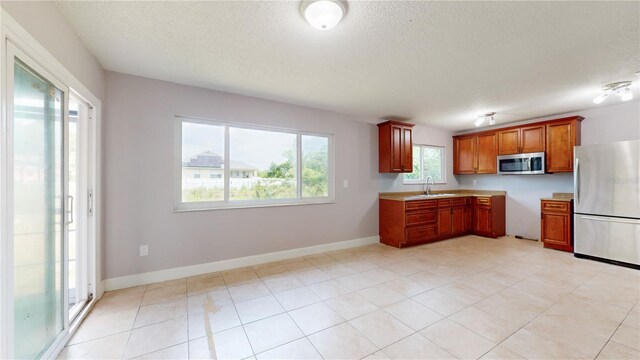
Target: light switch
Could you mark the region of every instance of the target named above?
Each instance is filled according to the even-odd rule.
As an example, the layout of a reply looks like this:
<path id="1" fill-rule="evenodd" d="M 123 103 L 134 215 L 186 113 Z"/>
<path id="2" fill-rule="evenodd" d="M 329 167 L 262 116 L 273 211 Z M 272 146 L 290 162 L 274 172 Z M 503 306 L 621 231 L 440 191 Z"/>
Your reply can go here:
<path id="1" fill-rule="evenodd" d="M 348 188 L 348 180 L 344 179 L 346 180 L 343 180 L 343 186 L 344 188 Z"/>
<path id="2" fill-rule="evenodd" d="M 148 254 L 148 245 L 141 245 L 140 248 L 140 256 L 147 256 Z"/>

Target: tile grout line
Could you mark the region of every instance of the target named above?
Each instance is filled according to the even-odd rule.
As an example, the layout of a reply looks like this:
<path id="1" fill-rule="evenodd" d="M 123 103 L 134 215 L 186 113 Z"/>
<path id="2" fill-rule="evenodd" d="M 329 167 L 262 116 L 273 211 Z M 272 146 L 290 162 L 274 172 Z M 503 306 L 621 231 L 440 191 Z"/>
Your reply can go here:
<path id="1" fill-rule="evenodd" d="M 126 345 L 125 346 L 121 358 L 123 360 L 130 342 L 133 331 L 134 331 L 135 323 L 137 321 L 138 313 L 139 315 L 141 305 L 144 300 L 144 296 L 146 295 L 147 287 L 146 285 L 143 292 L 143 295 L 140 300 L 140 304 L 138 305 L 136 315 L 134 318 L 133 324 L 128 336 Z"/>
<path id="2" fill-rule="evenodd" d="M 613 337 L 623 324 L 626 319 L 634 309 L 635 305 L 631 307 L 631 308 L 609 337 L 598 353 L 595 357 L 594 359 L 597 358 L 604 349 L 608 343 L 614 341 L 612 342 L 619 343 L 614 340 L 612 340 Z M 627 346 L 623 344 L 619 345 L 625 346 Z"/>
<path id="3" fill-rule="evenodd" d="M 245 328 L 243 322 L 237 309 L 237 307 L 235 301 L 231 295 L 229 291 L 229 287 L 226 280 L 224 279 L 224 275 L 222 275 L 222 279 L 229 294 L 232 303 L 236 312 L 239 321 L 248 344 L 252 354 L 251 356 L 255 356 L 256 355 L 252 345 Z M 206 336 L 207 329 L 205 329 L 205 334 Z M 255 274 L 255 270 L 251 269 L 251 272 L 252 270 Z"/>

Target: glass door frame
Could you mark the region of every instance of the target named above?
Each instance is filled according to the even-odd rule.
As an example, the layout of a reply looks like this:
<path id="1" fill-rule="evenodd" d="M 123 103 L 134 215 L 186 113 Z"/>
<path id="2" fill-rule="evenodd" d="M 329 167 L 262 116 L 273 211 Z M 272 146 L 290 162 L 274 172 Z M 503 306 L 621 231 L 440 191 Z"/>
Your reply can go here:
<path id="1" fill-rule="evenodd" d="M 6 150 L 6 171 L 7 179 L 11 180 L 14 176 L 13 150 L 14 146 L 13 132 L 14 112 L 14 73 L 15 59 L 17 58 L 35 72 L 63 92 L 62 116 L 62 127 L 63 157 L 61 178 L 63 186 L 61 204 L 61 226 L 63 234 L 62 241 L 62 270 L 59 276 L 62 276 L 62 292 L 63 298 L 61 302 L 62 308 L 55 311 L 62 311 L 62 329 L 54 338 L 48 350 L 43 353 L 43 358 L 48 358 L 52 349 L 60 342 L 69 326 L 68 316 L 65 316 L 68 302 L 67 282 L 68 276 L 68 257 L 67 253 L 68 243 L 68 203 L 67 199 L 68 193 L 68 108 L 69 88 L 65 85 L 29 56 L 8 40 L 6 46 L 6 99 L 7 103 L 6 112 L 7 145 Z M 8 330 L 7 349 L 10 356 L 14 356 L 15 321 L 13 312 L 14 306 L 14 299 L 13 292 L 14 286 L 13 275 L 14 263 L 13 228 L 14 216 L 13 211 L 14 197 L 13 181 L 6 181 L 7 194 L 6 201 L 8 205 L 6 220 L 6 229 L 10 240 L 7 245 L 4 269 L 10 269 L 9 276 L 5 279 L 7 288 L 10 289 L 10 294 L 5 300 L 9 309 L 7 313 Z"/>
<path id="2" fill-rule="evenodd" d="M 13 210 L 9 189 L 9 180 L 13 181 L 8 172 L 13 169 L 8 167 L 9 149 L 7 131 L 9 104 L 8 90 L 10 85 L 8 78 L 8 71 L 13 72 L 13 68 L 9 67 L 8 44 L 10 43 L 29 57 L 48 73 L 65 84 L 68 89 L 91 106 L 88 125 L 86 131 L 88 168 L 86 181 L 88 190 L 92 193 L 93 203 L 92 210 L 86 221 L 87 233 L 87 247 L 88 257 L 87 261 L 88 291 L 92 296 L 75 320 L 68 324 L 55 343 L 43 357 L 56 357 L 71 337 L 97 300 L 103 295 L 103 285 L 101 279 L 101 162 L 101 117 L 102 101 L 70 71 L 11 16 L 4 9 L 0 7 L 0 221 L 0 358 L 13 358 L 13 309 L 12 305 L 13 263 L 9 263 L 13 255 L 13 248 L 11 243 L 12 221 L 9 221 L 9 215 Z"/>

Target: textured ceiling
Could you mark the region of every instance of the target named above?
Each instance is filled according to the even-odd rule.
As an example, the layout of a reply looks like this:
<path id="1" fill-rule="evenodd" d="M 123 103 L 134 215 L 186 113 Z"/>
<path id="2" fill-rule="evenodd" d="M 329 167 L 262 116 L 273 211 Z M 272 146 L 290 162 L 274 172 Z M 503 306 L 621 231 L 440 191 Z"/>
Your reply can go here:
<path id="1" fill-rule="evenodd" d="M 119 72 L 331 110 L 375 119 L 390 115 L 402 116 L 419 123 L 456 130 L 472 128 L 476 116 L 491 111 L 497 112 L 496 121 L 502 123 L 596 107 L 591 101 L 603 84 L 623 80 L 634 80 L 634 101 L 638 99 L 640 60 L 640 2 L 452 2 L 350 1 L 344 20 L 331 31 L 316 31 L 304 21 L 299 12 L 300 1 L 220 2 L 64 2 L 57 3 L 71 24 L 105 69 Z M 604 106 L 620 102 L 616 96 L 598 106 Z"/>

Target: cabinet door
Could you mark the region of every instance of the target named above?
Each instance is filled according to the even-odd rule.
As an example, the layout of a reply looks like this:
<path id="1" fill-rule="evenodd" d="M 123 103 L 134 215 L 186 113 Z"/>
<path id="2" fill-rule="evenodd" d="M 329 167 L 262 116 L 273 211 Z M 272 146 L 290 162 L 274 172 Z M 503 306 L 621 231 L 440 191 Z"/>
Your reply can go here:
<path id="1" fill-rule="evenodd" d="M 451 207 L 446 207 L 448 208 L 443 208 L 438 210 L 438 237 L 445 237 L 451 234 Z"/>
<path id="2" fill-rule="evenodd" d="M 390 156 L 391 162 L 391 172 L 403 172 L 403 128 L 399 126 L 395 126 L 391 125 L 391 152 Z"/>
<path id="3" fill-rule="evenodd" d="M 503 155 L 516 154 L 520 152 L 519 138 L 520 138 L 520 129 L 512 129 L 498 132 L 499 155 Z"/>
<path id="4" fill-rule="evenodd" d="M 454 138 L 454 174 L 473 174 L 475 171 L 475 162 L 476 136 L 471 136 L 467 137 Z"/>
<path id="5" fill-rule="evenodd" d="M 464 211 L 464 232 L 467 233 L 472 231 L 473 229 L 472 207 L 470 206 L 465 206 Z"/>
<path id="6" fill-rule="evenodd" d="M 461 234 L 465 232 L 465 209 L 462 205 L 461 207 L 456 207 L 452 208 L 451 213 L 452 217 L 451 222 L 452 222 L 451 226 L 451 230 L 452 234 Z"/>
<path id="7" fill-rule="evenodd" d="M 490 233 L 492 229 L 491 218 L 491 209 L 487 207 L 476 207 L 475 215 L 474 228 L 474 232 L 479 232 Z"/>
<path id="8" fill-rule="evenodd" d="M 477 136 L 477 158 L 476 173 L 483 174 L 493 174 L 497 173 L 497 133 L 482 135 Z"/>
<path id="9" fill-rule="evenodd" d="M 546 171 L 551 173 L 554 172 L 573 172 L 573 150 L 575 143 L 575 121 L 570 121 L 568 122 L 549 124 L 546 125 L 546 145 L 547 149 L 546 156 Z"/>
<path id="10" fill-rule="evenodd" d="M 543 125 L 524 127 L 520 129 L 520 153 L 545 152 L 545 126 Z"/>
<path id="11" fill-rule="evenodd" d="M 552 213 L 542 213 L 541 236 L 543 242 L 555 245 L 570 247 L 571 245 L 570 218 L 570 215 L 566 214 Z"/>
<path id="12" fill-rule="evenodd" d="M 407 172 L 412 172 L 413 161 L 413 157 L 412 150 L 413 149 L 412 142 L 412 128 L 402 128 L 402 135 L 403 133 L 402 140 L 402 171 Z"/>

